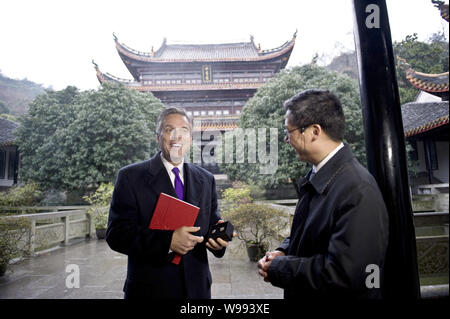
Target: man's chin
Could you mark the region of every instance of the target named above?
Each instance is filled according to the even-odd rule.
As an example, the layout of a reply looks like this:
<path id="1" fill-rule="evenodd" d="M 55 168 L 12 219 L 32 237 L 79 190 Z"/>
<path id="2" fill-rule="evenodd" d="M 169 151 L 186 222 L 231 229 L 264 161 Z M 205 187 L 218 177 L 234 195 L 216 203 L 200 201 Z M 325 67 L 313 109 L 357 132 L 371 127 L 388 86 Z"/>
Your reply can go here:
<path id="1" fill-rule="evenodd" d="M 297 153 L 295 154 L 297 154 L 297 158 L 301 161 L 305 161 L 305 159 L 301 154 Z"/>
<path id="2" fill-rule="evenodd" d="M 172 163 L 177 163 L 175 164 L 181 163 L 181 162 L 183 158 L 183 152 L 181 147 L 172 147 L 169 154 L 169 158 Z"/>

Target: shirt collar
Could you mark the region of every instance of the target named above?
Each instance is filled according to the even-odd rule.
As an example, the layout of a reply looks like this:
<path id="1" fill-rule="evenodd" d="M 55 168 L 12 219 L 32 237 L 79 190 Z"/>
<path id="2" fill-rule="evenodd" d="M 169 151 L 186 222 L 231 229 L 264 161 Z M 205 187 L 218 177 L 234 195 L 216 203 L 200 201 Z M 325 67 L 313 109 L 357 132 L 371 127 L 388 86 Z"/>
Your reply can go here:
<path id="1" fill-rule="evenodd" d="M 170 176 L 171 172 L 173 174 L 172 170 L 174 167 L 178 167 L 179 171 L 180 178 L 182 176 L 183 176 L 184 157 L 181 162 L 181 163 L 175 166 L 170 163 L 167 159 L 165 159 L 161 151 L 161 154 L 160 154 L 162 162 Z"/>
<path id="2" fill-rule="evenodd" d="M 314 164 L 312 170 L 316 173 L 335 155 L 343 146 L 344 148 L 344 144 L 341 142 L 338 146 L 323 159 L 316 167 Z"/>

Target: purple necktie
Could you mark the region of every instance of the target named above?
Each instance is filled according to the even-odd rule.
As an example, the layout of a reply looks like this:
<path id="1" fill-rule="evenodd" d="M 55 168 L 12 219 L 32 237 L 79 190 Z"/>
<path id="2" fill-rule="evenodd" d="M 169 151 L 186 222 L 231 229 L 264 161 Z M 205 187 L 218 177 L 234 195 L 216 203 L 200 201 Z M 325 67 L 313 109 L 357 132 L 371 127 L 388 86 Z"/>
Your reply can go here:
<path id="1" fill-rule="evenodd" d="M 180 200 L 183 200 L 184 191 L 184 187 L 179 175 L 179 169 L 176 167 L 175 166 L 172 170 L 172 171 L 175 175 L 175 179 L 174 184 L 175 191 L 177 195 Z"/>

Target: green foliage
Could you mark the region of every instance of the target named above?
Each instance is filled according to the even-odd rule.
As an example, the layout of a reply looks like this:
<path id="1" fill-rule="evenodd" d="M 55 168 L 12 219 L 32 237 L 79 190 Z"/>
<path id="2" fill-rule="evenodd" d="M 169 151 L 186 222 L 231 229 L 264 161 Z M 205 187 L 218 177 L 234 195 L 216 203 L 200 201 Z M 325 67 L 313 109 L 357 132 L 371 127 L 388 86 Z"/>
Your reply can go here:
<path id="1" fill-rule="evenodd" d="M 262 204 L 248 203 L 246 204 L 242 204 L 235 208 L 224 213 L 223 216 L 226 220 L 230 220 L 234 226 L 240 240 L 241 240 L 248 245 L 260 245 L 265 247 L 269 247 L 271 238 L 272 239 L 280 240 L 281 234 L 288 225 L 289 221 L 288 217 L 282 212 L 278 210 Z"/>
<path id="2" fill-rule="evenodd" d="M 8 114 L 9 112 L 9 110 L 4 101 L 0 100 L 0 114 Z"/>
<path id="3" fill-rule="evenodd" d="M 43 192 L 40 188 L 39 184 L 31 182 L 22 186 L 17 186 L 12 187 L 5 192 L 3 192 L 0 198 L 0 206 L 10 207 L 27 206 L 35 206 L 41 201 L 44 196 Z"/>
<path id="4" fill-rule="evenodd" d="M 44 188 L 53 188 L 58 189 L 63 187 L 65 183 L 63 178 L 68 156 L 65 146 L 65 130 L 68 126 L 76 117 L 76 111 L 74 105 L 75 100 L 79 97 L 80 93 L 75 87 L 70 86 L 61 91 L 48 91 L 44 94 L 39 96 L 31 103 L 28 113 L 19 119 L 21 124 L 16 131 L 17 138 L 16 142 L 19 146 L 19 150 L 21 154 L 21 178 L 26 181 L 39 181 Z"/>
<path id="5" fill-rule="evenodd" d="M 111 183 L 101 183 L 100 185 L 95 192 L 90 195 L 87 195 L 83 197 L 83 199 L 92 205 L 102 206 L 109 205 L 111 200 L 114 188 L 114 185 Z"/>
<path id="6" fill-rule="evenodd" d="M 26 256 L 30 253 L 30 251 L 28 236 L 30 229 L 30 223 L 28 219 L 24 218 L 4 218 L 0 218 L 0 277 L 5 272 L 10 259 Z"/>
<path id="7" fill-rule="evenodd" d="M 13 115 L 5 113 L 1 113 L 3 114 L 0 114 L 0 118 L 3 118 L 13 122 L 17 122 L 16 123 L 18 122 L 17 118 Z"/>
<path id="8" fill-rule="evenodd" d="M 418 41 L 418 37 L 416 33 L 406 36 L 405 39 L 399 42 L 394 42 L 393 45 L 395 56 L 404 59 L 417 71 L 427 73 L 441 73 L 449 71 L 449 63 L 448 59 L 449 53 L 449 48 L 448 43 L 443 33 L 438 33 L 434 34 L 425 42 Z M 414 101 L 419 91 L 419 90 L 412 86 L 406 78 L 405 68 L 401 67 L 397 67 L 397 79 L 399 87 L 400 100 L 402 104 Z"/>
<path id="9" fill-rule="evenodd" d="M 256 184 L 265 188 L 274 188 L 281 184 L 285 184 L 293 181 L 306 174 L 309 168 L 307 164 L 299 161 L 290 145 L 284 142 L 284 117 L 283 102 L 302 90 L 313 88 L 327 89 L 336 94 L 342 103 L 346 119 L 346 127 L 345 142 L 349 143 L 358 159 L 364 164 L 366 162 L 363 127 L 359 93 L 356 81 L 345 75 L 341 75 L 316 65 L 309 64 L 288 70 L 283 70 L 261 88 L 257 92 L 247 103 L 239 120 L 239 128 L 277 128 L 278 132 L 277 142 L 278 146 L 278 169 L 276 173 L 268 175 L 260 174 L 259 163 L 234 163 L 221 165 L 224 172 L 233 180 L 240 180 L 250 184 Z"/>
<path id="10" fill-rule="evenodd" d="M 84 196 L 83 199 L 85 200 L 93 206 L 89 208 L 88 213 L 92 216 L 94 223 L 96 229 L 106 229 L 108 220 L 108 213 L 114 187 L 111 183 L 102 183 L 94 193 L 88 196 Z"/>
<path id="11" fill-rule="evenodd" d="M 79 189 L 82 193 L 97 188 L 99 184 L 114 181 L 118 169 L 128 164 L 148 158 L 156 149 L 155 121 L 163 107 L 162 103 L 150 93 L 140 93 L 115 83 L 106 83 L 98 90 L 80 92 L 72 86 L 60 91 L 48 91 L 34 100 L 28 113 L 20 119 L 21 125 L 17 131 L 19 149 L 22 155 L 22 168 L 21 172 L 23 180 L 34 180 L 39 182 L 47 189 L 51 188 L 69 190 Z"/>
<path id="12" fill-rule="evenodd" d="M 89 207 L 88 213 L 91 214 L 91 218 L 93 219 L 95 229 L 105 229 L 107 228 L 108 218 L 109 206 L 94 206 L 90 208 Z"/>
<path id="13" fill-rule="evenodd" d="M 254 202 L 250 195 L 251 191 L 250 187 L 242 183 L 238 185 L 235 183 L 234 187 L 231 187 L 224 190 L 222 194 L 222 213 L 227 213 L 227 212 L 237 208 L 239 205 Z"/>

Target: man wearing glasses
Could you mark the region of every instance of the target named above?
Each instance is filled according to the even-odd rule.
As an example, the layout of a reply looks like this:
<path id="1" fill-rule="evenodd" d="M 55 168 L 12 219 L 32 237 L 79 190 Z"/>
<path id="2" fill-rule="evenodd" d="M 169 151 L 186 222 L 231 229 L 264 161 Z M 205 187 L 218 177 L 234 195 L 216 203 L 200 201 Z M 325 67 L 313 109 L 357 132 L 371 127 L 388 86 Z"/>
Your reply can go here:
<path id="1" fill-rule="evenodd" d="M 191 163 L 184 163 L 184 156 L 188 151 L 192 141 L 192 127 L 190 119 L 183 109 L 171 107 L 163 110 L 157 121 L 157 140 L 161 151 L 147 161 L 130 165 L 121 169 L 118 174 L 111 203 L 106 237 L 106 241 L 113 250 L 128 255 L 127 277 L 124 288 L 125 299 L 188 299 L 210 298 L 212 280 L 207 257 L 207 248 L 217 257 L 223 257 L 228 242 L 221 239 L 204 241 L 204 238 L 211 225 L 221 222 L 218 210 L 215 182 L 213 175 L 200 167 Z M 159 195 L 164 192 L 201 208 L 193 227 L 182 227 L 173 231 L 148 229 Z M 181 261 L 178 265 L 171 262 L 176 253 L 182 255 Z"/>
<path id="2" fill-rule="evenodd" d="M 299 181 L 298 188 L 299 200 L 297 204 L 290 234 L 275 251 L 268 252 L 258 263 L 259 273 L 266 281 L 284 289 L 285 299 L 314 298 L 381 298 L 383 268 L 388 239 L 388 215 L 381 193 L 374 178 L 355 158 L 349 146 L 343 143 L 345 124 L 344 114 L 340 102 L 334 94 L 323 90 L 306 90 L 296 95 L 284 103 L 285 114 L 285 140 L 292 146 L 300 160 L 312 164 L 312 169 Z"/>

